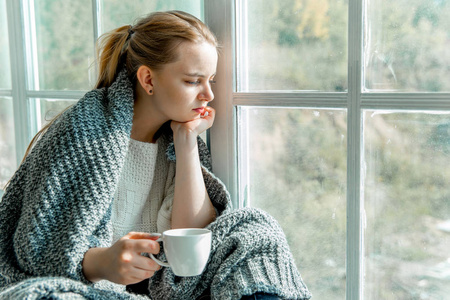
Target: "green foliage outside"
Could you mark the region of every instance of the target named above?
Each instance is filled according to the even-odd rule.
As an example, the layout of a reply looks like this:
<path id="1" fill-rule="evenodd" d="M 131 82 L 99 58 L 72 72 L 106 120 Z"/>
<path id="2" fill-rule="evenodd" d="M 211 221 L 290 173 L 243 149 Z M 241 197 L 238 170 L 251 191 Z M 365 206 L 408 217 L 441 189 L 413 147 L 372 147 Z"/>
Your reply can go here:
<path id="1" fill-rule="evenodd" d="M 37 52 L 37 70 L 39 74 L 39 78 L 38 82 L 30 82 L 31 89 L 46 90 L 88 90 L 94 85 L 89 82 L 93 79 L 89 69 L 94 62 L 94 40 L 92 14 L 92 5 L 90 0 L 71 1 L 55 0 L 35 0 L 34 4 L 36 12 L 36 32 L 35 32 Z"/>
<path id="2" fill-rule="evenodd" d="M 326 0 L 294 0 L 278 1 L 248 0 L 248 40 L 249 90 L 307 90 L 330 91 L 343 91 L 347 89 L 347 37 L 348 11 L 347 1 L 341 0 L 334 1 Z"/>
<path id="3" fill-rule="evenodd" d="M 435 92 L 450 92 L 450 51 L 448 51 L 450 44 L 450 2 L 446 0 L 401 0 L 395 1 L 375 0 L 369 2 L 368 11 L 371 27 L 366 39 L 366 76 L 365 85 L 367 89 L 394 90 L 404 92 L 426 91 Z"/>

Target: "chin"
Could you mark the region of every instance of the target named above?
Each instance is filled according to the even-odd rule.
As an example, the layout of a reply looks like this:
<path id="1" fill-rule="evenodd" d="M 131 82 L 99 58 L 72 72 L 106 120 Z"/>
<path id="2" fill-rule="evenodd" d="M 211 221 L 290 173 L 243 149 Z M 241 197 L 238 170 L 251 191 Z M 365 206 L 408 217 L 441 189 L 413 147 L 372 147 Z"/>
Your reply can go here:
<path id="1" fill-rule="evenodd" d="M 198 116 L 192 117 L 188 118 L 190 117 L 182 118 L 174 119 L 172 120 L 180 123 L 184 123 L 192 121 L 200 118 L 199 114 Z"/>

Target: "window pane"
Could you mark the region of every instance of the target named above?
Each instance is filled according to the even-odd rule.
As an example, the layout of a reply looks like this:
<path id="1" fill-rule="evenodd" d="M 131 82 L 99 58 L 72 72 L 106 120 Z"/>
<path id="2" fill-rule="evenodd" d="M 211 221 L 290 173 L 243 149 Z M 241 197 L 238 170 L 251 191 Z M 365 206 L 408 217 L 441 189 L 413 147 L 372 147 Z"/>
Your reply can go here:
<path id="1" fill-rule="evenodd" d="M 444 91 L 450 91 L 450 51 L 448 51 L 450 34 L 450 2 L 438 0 L 434 1 L 428 0 L 367 0 L 367 19 L 365 43 L 365 89 L 379 91 L 384 90 L 404 92 L 421 91 L 439 92 Z"/>
<path id="2" fill-rule="evenodd" d="M 31 101 L 38 101 L 34 103 L 38 104 L 37 108 L 40 112 L 39 115 L 40 119 L 38 122 L 39 129 L 52 120 L 61 112 L 68 107 L 72 105 L 76 104 L 77 100 L 69 100 L 47 99 L 31 99 Z"/>
<path id="3" fill-rule="evenodd" d="M 342 110 L 239 107 L 239 169 L 241 201 L 247 206 L 260 207 L 276 218 L 282 225 L 301 274 L 316 299 L 345 299 L 346 254 L 346 112 Z"/>
<path id="4" fill-rule="evenodd" d="M 129 24 L 133 24 L 136 19 L 154 11 L 179 10 L 185 11 L 203 20 L 203 0 L 135 0 L 131 1 L 113 0 L 102 0 L 101 3 L 102 11 L 101 16 L 102 28 L 102 32 L 107 32 L 117 27 Z"/>
<path id="5" fill-rule="evenodd" d="M 238 21 L 242 24 L 238 34 L 239 47 L 237 55 L 238 67 L 238 91 L 277 90 L 306 90 L 329 91 L 345 91 L 347 87 L 347 32 L 348 0 L 343 0 L 247 0 L 246 14 Z"/>
<path id="6" fill-rule="evenodd" d="M 17 167 L 16 153 L 15 136 L 13 105 L 12 98 L 6 97 L 0 97 L 0 190 L 3 188 L 15 171 Z"/>
<path id="7" fill-rule="evenodd" d="M 34 0 L 35 18 L 35 34 L 31 25 L 30 35 L 36 35 L 36 45 L 31 45 L 32 52 L 36 51 L 37 59 L 34 63 L 38 70 L 34 70 L 33 74 L 39 74 L 31 78 L 30 88 L 40 90 L 89 90 L 94 84 L 89 82 L 90 74 L 89 68 L 93 67 L 94 59 L 94 45 L 92 4 L 90 0 L 69 1 L 59 0 Z"/>
<path id="8" fill-rule="evenodd" d="M 6 11 L 6 0 L 0 0 L 0 45 L 3 45 L 0 48 L 0 89 L 11 89 L 11 77 L 10 60 L 9 45 L 7 20 Z"/>
<path id="9" fill-rule="evenodd" d="M 367 219 L 367 227 L 365 231 L 365 295 L 364 299 L 448 299 L 449 294 L 450 266 L 450 190 L 448 186 L 450 179 L 450 171 L 448 164 L 450 157 L 450 113 L 440 113 L 364 111 L 364 152 L 366 168 L 366 178 L 364 182 L 364 203 Z"/>

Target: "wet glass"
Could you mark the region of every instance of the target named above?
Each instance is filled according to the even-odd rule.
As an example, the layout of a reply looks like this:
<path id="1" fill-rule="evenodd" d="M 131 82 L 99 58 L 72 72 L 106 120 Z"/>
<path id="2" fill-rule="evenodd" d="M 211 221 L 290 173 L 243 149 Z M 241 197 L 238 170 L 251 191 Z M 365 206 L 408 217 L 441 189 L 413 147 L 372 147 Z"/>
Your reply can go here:
<path id="1" fill-rule="evenodd" d="M 247 12 L 239 18 L 237 59 L 238 65 L 237 87 L 238 92 L 261 91 L 293 91 L 297 90 L 310 91 L 343 92 L 347 90 L 347 53 L 348 19 L 348 0 L 275 0 L 271 1 L 259 0 L 242 1 L 244 8 L 238 8 L 239 15 L 242 11 Z"/>
<path id="2" fill-rule="evenodd" d="M 347 116 L 345 110 L 320 109 L 238 107 L 238 121 L 239 149 L 238 156 L 239 184 L 241 205 L 261 208 L 274 216 L 281 225 L 286 235 L 295 260 L 305 282 L 316 299 L 345 299 L 346 273 L 346 192 Z"/>
<path id="3" fill-rule="evenodd" d="M 364 42 L 364 82 L 366 91 L 419 92 L 450 92 L 450 53 L 449 48 L 450 26 L 450 2 L 440 0 L 398 0 L 394 1 L 386 0 L 368 0 L 366 3 L 367 11 Z"/>
<path id="4" fill-rule="evenodd" d="M 447 299 L 450 294 L 450 206 L 450 191 L 448 185 L 450 181 L 450 171 L 448 164 L 450 157 L 450 114 L 446 112 L 409 112 L 366 110 L 364 114 L 364 164 L 365 168 L 364 191 L 364 203 L 366 218 L 366 225 L 364 237 L 364 299 Z"/>
<path id="5" fill-rule="evenodd" d="M 30 25 L 29 32 L 32 41 L 35 36 L 35 42 L 31 42 L 28 46 L 31 50 L 33 63 L 30 71 L 29 88 L 36 90 L 88 90 L 92 88 L 94 80 L 92 75 L 95 70 L 94 65 L 95 61 L 92 4 L 90 0 L 69 1 L 57 0 L 34 0 L 34 15 L 35 23 Z"/>

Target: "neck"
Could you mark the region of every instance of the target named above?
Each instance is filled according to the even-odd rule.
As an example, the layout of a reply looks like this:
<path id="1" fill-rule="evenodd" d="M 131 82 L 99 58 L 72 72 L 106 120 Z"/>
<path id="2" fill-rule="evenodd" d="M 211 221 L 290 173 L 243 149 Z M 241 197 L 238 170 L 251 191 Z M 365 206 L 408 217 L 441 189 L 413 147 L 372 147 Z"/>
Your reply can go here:
<path id="1" fill-rule="evenodd" d="M 155 136 L 158 130 L 161 126 L 152 126 L 150 125 L 146 126 L 145 124 L 141 124 L 137 122 L 133 119 L 133 124 L 131 134 L 131 138 L 138 141 L 151 143 L 155 143 L 157 138 L 156 136 Z"/>
<path id="2" fill-rule="evenodd" d="M 131 132 L 131 138 L 138 141 L 144 142 L 155 143 L 157 138 L 155 135 L 161 127 L 167 120 L 161 118 L 161 116 L 156 113 L 155 109 L 153 109 L 147 105 L 143 105 L 144 101 L 148 101 L 148 99 L 135 99 L 134 110 L 132 129 Z"/>

